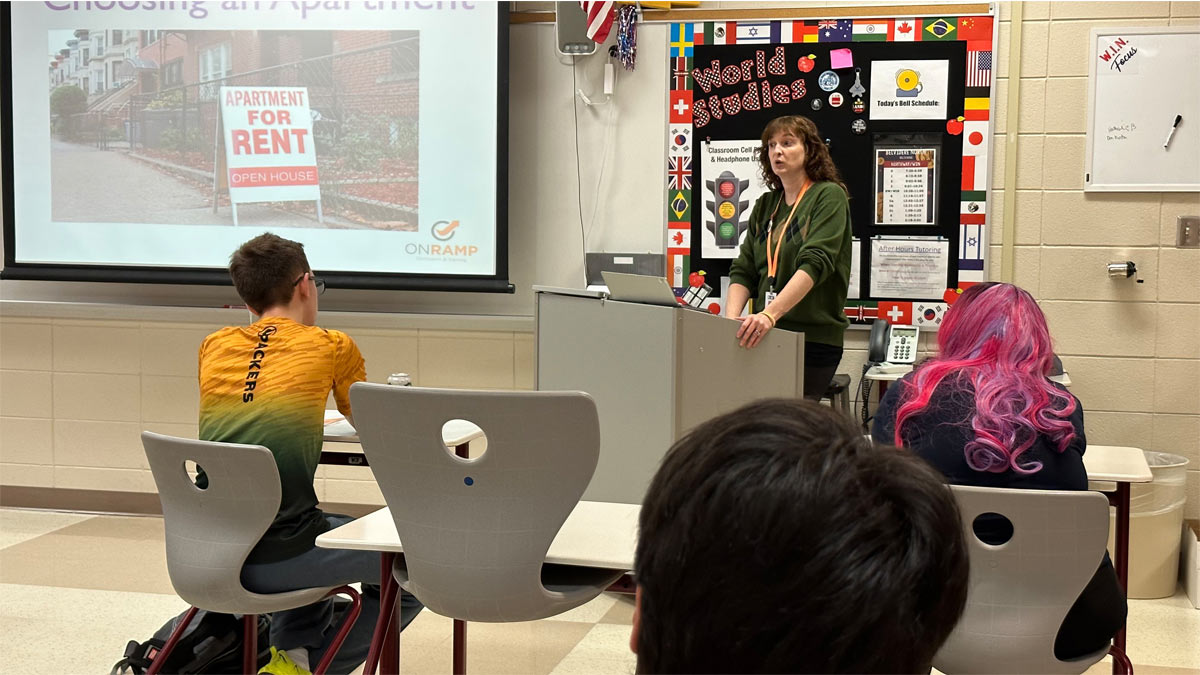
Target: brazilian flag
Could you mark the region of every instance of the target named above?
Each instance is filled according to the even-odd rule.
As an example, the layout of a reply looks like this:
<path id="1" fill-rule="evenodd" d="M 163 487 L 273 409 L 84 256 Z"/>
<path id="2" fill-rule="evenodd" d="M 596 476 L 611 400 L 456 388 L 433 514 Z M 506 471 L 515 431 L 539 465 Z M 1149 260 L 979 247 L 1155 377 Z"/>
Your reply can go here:
<path id="1" fill-rule="evenodd" d="M 685 221 L 690 222 L 691 218 L 691 190 L 668 190 L 669 210 L 675 221 Z"/>
<path id="2" fill-rule="evenodd" d="M 923 19 L 923 29 L 920 38 L 923 41 L 949 41 L 958 40 L 957 31 L 957 23 L 958 19 L 955 17 L 947 17 L 943 18 Z"/>

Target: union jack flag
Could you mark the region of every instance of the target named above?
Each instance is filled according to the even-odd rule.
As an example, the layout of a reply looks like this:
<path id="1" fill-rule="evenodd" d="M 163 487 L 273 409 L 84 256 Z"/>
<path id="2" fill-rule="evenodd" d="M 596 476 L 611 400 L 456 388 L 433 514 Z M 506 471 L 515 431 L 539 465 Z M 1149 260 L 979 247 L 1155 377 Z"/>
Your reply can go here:
<path id="1" fill-rule="evenodd" d="M 819 20 L 818 23 L 818 29 L 834 29 L 838 28 L 836 20 Z"/>
<path id="2" fill-rule="evenodd" d="M 668 173 L 669 181 L 668 185 L 670 189 L 691 189 L 692 169 L 692 161 L 690 157 L 668 157 Z"/>

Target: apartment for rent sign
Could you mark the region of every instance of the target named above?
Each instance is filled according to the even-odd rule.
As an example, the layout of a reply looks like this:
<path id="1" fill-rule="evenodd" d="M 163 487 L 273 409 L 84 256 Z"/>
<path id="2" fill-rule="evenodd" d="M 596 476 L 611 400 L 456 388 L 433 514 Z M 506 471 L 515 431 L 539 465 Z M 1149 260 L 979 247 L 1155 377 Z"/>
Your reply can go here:
<path id="1" fill-rule="evenodd" d="M 312 132 L 312 119 L 307 91 L 305 87 L 220 87 L 220 101 L 229 193 L 232 203 L 278 201 L 320 200 L 317 165 Z"/>

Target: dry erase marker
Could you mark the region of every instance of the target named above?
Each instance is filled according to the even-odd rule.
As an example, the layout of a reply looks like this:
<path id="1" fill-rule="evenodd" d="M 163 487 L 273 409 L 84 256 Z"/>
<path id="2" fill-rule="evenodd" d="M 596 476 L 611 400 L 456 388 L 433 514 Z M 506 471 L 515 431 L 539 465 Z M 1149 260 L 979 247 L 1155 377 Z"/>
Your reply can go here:
<path id="1" fill-rule="evenodd" d="M 1164 149 L 1166 149 L 1170 142 L 1177 127 L 1182 119 L 1181 115 L 1177 114 L 1174 120 L 1173 124 L 1163 145 Z"/>

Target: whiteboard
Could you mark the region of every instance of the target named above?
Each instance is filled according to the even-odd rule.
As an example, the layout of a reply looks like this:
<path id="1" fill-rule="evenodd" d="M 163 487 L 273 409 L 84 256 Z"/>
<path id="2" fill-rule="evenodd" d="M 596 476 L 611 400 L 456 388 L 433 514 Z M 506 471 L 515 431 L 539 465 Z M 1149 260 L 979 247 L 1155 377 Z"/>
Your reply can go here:
<path id="1" fill-rule="evenodd" d="M 1088 44 L 1089 68 L 1089 98 L 1084 190 L 1089 191 L 1200 191 L 1200 29 L 1179 27 L 1163 28 L 1132 28 L 1106 27 L 1092 29 Z M 1182 117 L 1168 144 L 1164 147 L 1177 116 Z"/>

